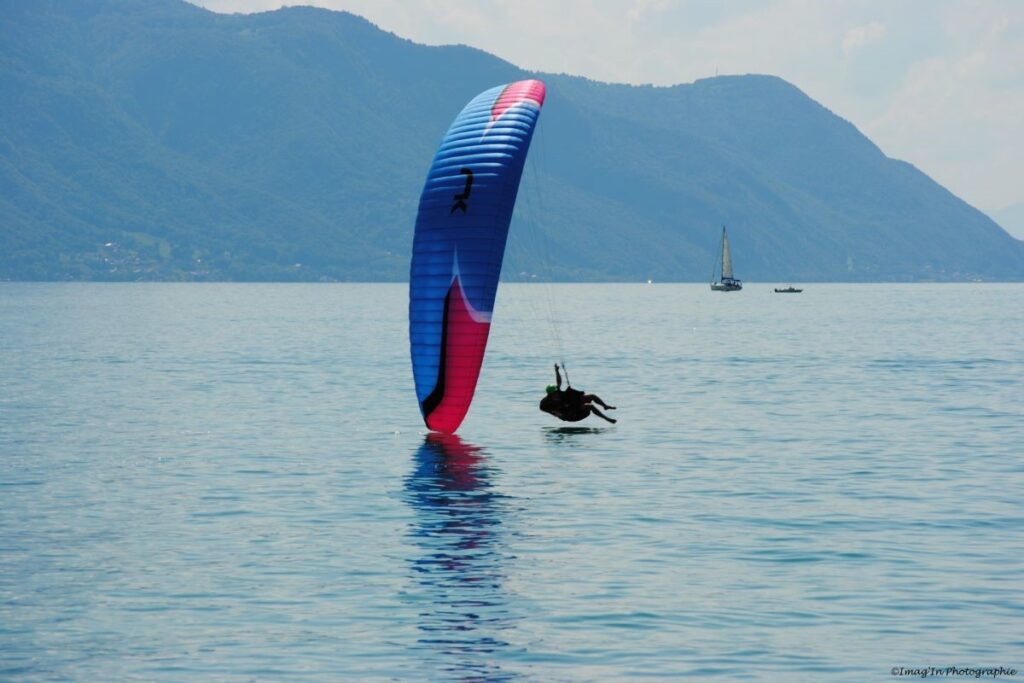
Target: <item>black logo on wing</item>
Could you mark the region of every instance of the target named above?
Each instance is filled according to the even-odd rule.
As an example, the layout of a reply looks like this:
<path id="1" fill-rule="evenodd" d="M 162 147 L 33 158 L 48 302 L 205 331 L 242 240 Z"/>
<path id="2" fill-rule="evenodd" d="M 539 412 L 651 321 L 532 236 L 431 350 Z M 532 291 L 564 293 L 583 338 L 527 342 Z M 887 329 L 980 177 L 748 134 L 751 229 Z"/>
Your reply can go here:
<path id="1" fill-rule="evenodd" d="M 450 214 L 454 214 L 457 209 L 461 209 L 464 214 L 467 210 L 466 200 L 470 197 L 473 181 L 473 173 L 471 169 L 464 167 L 460 169 L 460 173 L 466 176 L 464 189 L 462 193 L 454 195 L 452 199 L 456 200 L 451 209 Z"/>

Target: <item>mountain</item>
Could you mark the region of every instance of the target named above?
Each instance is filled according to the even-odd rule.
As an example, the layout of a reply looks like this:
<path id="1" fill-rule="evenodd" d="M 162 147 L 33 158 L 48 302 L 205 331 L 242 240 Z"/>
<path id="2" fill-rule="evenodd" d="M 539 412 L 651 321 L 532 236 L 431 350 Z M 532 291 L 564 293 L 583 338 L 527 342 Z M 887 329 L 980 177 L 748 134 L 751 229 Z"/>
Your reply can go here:
<path id="1" fill-rule="evenodd" d="M 991 213 L 992 218 L 1004 229 L 1010 234 L 1020 240 L 1024 240 L 1024 203 L 1017 203 Z"/>
<path id="2" fill-rule="evenodd" d="M 701 281 L 710 275 L 722 223 L 729 226 L 737 275 L 748 280 L 814 281 L 1024 279 L 1024 245 L 909 164 L 888 158 L 853 127 L 781 79 L 768 76 L 720 77 L 672 87 L 612 85 L 564 75 L 532 74 L 479 50 L 463 46 L 427 47 L 399 38 L 352 14 L 300 7 L 253 15 L 218 15 L 178 0 L 0 0 L 0 279 L 405 280 L 418 195 L 437 144 L 453 117 L 474 94 L 494 85 L 536 75 L 548 84 L 548 95 L 520 194 L 505 273 L 511 279 Z"/>

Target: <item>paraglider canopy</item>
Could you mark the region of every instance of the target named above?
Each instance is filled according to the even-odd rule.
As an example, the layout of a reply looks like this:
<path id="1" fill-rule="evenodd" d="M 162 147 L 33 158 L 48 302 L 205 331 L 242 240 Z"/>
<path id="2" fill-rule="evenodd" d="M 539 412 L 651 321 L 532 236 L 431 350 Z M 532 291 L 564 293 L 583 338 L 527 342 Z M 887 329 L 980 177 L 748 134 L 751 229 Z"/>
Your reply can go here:
<path id="1" fill-rule="evenodd" d="M 474 395 L 486 347 L 508 230 L 528 149 L 545 96 L 545 86 L 540 80 L 525 80 L 489 89 L 470 101 L 450 126 L 433 160 L 421 196 L 415 230 L 410 275 L 409 328 L 412 364 L 418 402 L 425 423 L 431 430 L 453 434 L 464 419 Z"/>

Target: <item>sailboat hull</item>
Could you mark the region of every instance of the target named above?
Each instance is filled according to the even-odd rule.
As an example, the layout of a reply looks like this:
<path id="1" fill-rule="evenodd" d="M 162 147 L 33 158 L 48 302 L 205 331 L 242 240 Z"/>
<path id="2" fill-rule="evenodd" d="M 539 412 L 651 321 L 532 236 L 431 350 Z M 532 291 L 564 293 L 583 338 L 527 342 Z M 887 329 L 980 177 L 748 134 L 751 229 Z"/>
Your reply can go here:
<path id="1" fill-rule="evenodd" d="M 737 291 L 742 290 L 742 285 L 738 283 L 732 283 L 721 282 L 717 283 L 710 283 L 711 291 Z"/>

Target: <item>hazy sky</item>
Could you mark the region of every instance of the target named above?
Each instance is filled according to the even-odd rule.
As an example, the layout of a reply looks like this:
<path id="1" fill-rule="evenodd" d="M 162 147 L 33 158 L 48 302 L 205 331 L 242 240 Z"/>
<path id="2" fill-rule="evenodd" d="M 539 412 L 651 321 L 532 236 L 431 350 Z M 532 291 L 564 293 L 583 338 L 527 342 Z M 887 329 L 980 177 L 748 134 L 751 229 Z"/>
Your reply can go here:
<path id="1" fill-rule="evenodd" d="M 304 2 L 273 0 L 190 0 L 218 12 L 266 11 L 287 4 L 302 4 L 351 11 L 396 34 L 426 44 L 462 43 L 481 48 L 526 69 L 574 74 L 605 81 L 669 85 L 721 74 L 766 73 L 781 76 L 856 126 L 891 156 L 909 161 L 976 207 L 990 212 L 1024 200 L 1024 0 L 472 0 L 311 0 Z"/>

